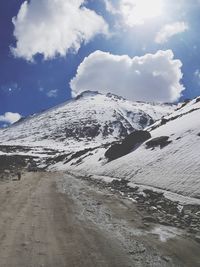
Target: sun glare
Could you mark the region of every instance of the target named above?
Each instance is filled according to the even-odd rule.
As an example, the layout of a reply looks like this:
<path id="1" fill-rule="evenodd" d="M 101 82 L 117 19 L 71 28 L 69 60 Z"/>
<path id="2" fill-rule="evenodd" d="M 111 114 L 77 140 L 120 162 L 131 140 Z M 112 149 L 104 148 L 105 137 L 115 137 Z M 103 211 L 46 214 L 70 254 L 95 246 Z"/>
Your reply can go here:
<path id="1" fill-rule="evenodd" d="M 163 11 L 163 0 L 123 0 L 121 8 L 124 18 L 126 22 L 129 26 L 132 26 L 140 24 L 144 24 L 147 19 L 150 19 L 158 17 L 162 15 Z"/>

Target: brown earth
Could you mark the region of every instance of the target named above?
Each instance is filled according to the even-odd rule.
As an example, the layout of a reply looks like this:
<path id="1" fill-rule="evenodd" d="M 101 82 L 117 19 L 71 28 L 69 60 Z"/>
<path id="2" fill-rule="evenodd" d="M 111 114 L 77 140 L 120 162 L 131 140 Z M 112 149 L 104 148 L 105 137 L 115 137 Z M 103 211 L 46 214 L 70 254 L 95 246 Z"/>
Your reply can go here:
<path id="1" fill-rule="evenodd" d="M 162 266 L 184 266 L 193 267 L 200 266 L 200 245 L 182 233 L 170 238 L 163 243 L 155 233 L 148 233 L 143 224 L 141 214 L 132 202 L 106 190 L 101 190 L 90 184 L 69 174 L 55 173 L 24 173 L 21 181 L 0 182 L 0 267 L 97 267 L 103 267 Z"/>

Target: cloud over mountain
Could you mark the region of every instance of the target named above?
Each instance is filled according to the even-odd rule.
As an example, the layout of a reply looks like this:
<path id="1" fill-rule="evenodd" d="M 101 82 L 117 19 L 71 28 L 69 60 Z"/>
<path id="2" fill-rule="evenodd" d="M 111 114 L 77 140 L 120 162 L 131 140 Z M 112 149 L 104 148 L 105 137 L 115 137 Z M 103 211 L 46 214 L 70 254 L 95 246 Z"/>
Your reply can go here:
<path id="1" fill-rule="evenodd" d="M 18 14 L 13 20 L 14 28 L 14 35 L 17 41 L 16 47 L 11 48 L 16 57 L 22 57 L 28 60 L 33 60 L 34 55 L 38 53 L 43 54 L 45 59 L 53 58 L 57 55 L 64 56 L 70 51 L 77 52 L 82 44 L 88 42 L 97 34 L 107 34 L 108 30 L 108 26 L 102 17 L 93 11 L 84 6 L 85 0 L 32 0 L 30 1 L 26 1 L 22 4 Z"/>
<path id="2" fill-rule="evenodd" d="M 99 51 L 94 52 L 84 59 L 84 61 L 79 65 L 76 76 L 72 79 L 70 84 L 73 92 L 78 93 L 87 90 L 97 90 L 100 92 L 105 93 L 109 92 L 117 94 L 132 100 L 154 101 L 167 102 L 172 102 L 179 99 L 184 88 L 181 81 L 183 75 L 181 70 L 182 64 L 180 60 L 174 59 L 174 53 L 170 50 L 165 51 L 159 51 L 154 54 L 147 54 L 141 57 L 137 57 L 131 58 L 127 55 L 121 56 Z"/>
<path id="3" fill-rule="evenodd" d="M 0 122 L 4 122 L 7 123 L 12 124 L 18 121 L 21 117 L 21 115 L 17 113 L 7 112 L 3 115 L 0 115 Z"/>

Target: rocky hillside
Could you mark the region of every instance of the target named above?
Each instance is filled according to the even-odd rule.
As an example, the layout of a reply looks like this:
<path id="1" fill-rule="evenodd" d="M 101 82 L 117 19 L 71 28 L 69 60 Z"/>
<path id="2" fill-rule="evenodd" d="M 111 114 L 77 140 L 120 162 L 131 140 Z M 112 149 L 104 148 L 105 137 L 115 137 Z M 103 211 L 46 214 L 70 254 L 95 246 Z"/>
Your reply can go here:
<path id="1" fill-rule="evenodd" d="M 40 114 L 34 115 L 20 121 L 9 128 L 0 130 L 0 145 L 4 147 L 3 153 L 6 152 L 5 146 L 12 147 L 8 149 L 9 153 L 13 146 L 13 152 L 18 153 L 22 151 L 27 154 L 27 149 L 33 153 L 45 155 L 47 149 L 51 155 L 53 151 L 63 151 L 74 152 L 107 144 L 120 139 L 126 136 L 134 130 L 140 130 L 149 126 L 164 115 L 171 113 L 176 106 L 165 104 L 156 104 L 136 102 L 133 103 L 122 98 L 111 94 L 103 95 L 96 92 L 88 92 L 83 93 L 72 100 L 54 108 L 48 110 Z"/>
<path id="2" fill-rule="evenodd" d="M 200 143 L 200 97 L 182 105 L 170 115 L 166 116 L 146 129 L 151 135 L 150 139 L 134 148 L 130 153 L 115 160 L 109 162 L 105 155 L 107 150 L 102 148 L 97 150 L 94 154 L 81 159 L 75 165 L 77 169 L 84 170 L 95 173 L 102 176 L 119 178 L 125 179 L 133 184 L 150 187 L 172 192 L 191 197 L 200 198 L 200 163 L 199 159 Z M 63 168 L 67 168 L 67 165 L 63 165 Z"/>

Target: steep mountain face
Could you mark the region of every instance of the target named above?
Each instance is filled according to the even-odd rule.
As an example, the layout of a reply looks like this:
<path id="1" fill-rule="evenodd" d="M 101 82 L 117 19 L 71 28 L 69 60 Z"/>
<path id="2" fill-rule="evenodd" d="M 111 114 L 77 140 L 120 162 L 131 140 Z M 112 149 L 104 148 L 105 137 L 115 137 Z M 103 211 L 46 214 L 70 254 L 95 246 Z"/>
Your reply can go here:
<path id="1" fill-rule="evenodd" d="M 200 152 L 200 97 L 180 107 L 170 115 L 166 116 L 151 126 L 146 129 L 150 132 L 152 138 L 127 155 L 107 163 L 104 157 L 106 149 L 99 149 L 92 155 L 79 161 L 79 164 L 76 165 L 76 169 L 84 170 L 108 177 L 122 178 L 128 180 L 133 184 L 145 186 L 149 186 L 153 188 L 161 189 L 191 197 L 200 198 L 200 162 L 199 158 Z M 102 161 L 98 160 L 102 157 Z"/>
<path id="2" fill-rule="evenodd" d="M 39 153 L 41 152 L 39 148 L 61 151 L 79 151 L 83 149 L 100 146 L 100 145 L 113 142 L 126 136 L 133 131 L 143 129 L 162 117 L 162 116 L 170 113 L 174 110 L 175 106 L 166 104 L 156 104 L 135 102 L 131 102 L 117 96 L 111 94 L 103 95 L 96 92 L 90 92 L 89 91 L 81 94 L 74 99 L 59 106 L 48 110 L 40 114 L 32 116 L 23 120 L 8 128 L 0 130 L 0 145 L 19 146 L 34 148 Z"/>

